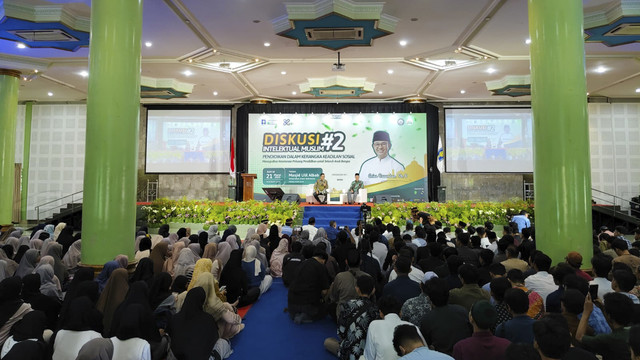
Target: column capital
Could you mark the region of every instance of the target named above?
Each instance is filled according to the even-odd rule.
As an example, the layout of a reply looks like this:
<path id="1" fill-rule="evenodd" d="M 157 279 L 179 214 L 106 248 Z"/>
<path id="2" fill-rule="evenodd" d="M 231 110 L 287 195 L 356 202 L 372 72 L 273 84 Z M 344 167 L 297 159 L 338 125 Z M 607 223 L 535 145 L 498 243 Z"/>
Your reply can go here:
<path id="1" fill-rule="evenodd" d="M 10 69 L 6 69 L 0 68 L 0 75 L 5 75 L 12 76 L 18 78 L 22 77 L 21 76 L 21 72 L 17 70 Z"/>

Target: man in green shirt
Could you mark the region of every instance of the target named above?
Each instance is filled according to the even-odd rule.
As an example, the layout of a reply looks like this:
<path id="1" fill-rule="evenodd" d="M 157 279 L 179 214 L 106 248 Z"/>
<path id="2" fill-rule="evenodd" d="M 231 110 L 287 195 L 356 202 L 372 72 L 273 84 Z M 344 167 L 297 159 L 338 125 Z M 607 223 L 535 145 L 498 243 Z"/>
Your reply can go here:
<path id="1" fill-rule="evenodd" d="M 314 186 L 314 190 L 313 195 L 316 200 L 321 204 L 327 204 L 328 183 L 326 179 L 325 178 L 325 174 L 321 173 L 319 178 L 316 182 Z M 322 200 L 319 198 L 322 197 Z"/>
<path id="2" fill-rule="evenodd" d="M 364 183 L 359 178 L 359 173 L 356 173 L 354 182 L 353 180 L 348 191 L 348 201 L 349 205 L 354 203 L 358 193 L 360 189 L 364 188 Z"/>

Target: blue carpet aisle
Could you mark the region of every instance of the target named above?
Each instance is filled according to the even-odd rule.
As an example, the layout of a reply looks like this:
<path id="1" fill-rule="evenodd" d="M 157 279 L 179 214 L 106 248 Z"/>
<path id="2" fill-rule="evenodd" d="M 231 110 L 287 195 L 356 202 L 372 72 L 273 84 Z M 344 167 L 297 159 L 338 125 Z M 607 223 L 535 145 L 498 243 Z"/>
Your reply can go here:
<path id="1" fill-rule="evenodd" d="M 303 359 L 307 360 L 334 359 L 323 347 L 324 338 L 336 335 L 336 326 L 328 317 L 324 320 L 309 324 L 296 325 L 283 310 L 287 307 L 287 290 L 281 279 L 274 279 L 273 285 L 252 307 L 244 318 L 245 329 L 231 340 L 234 352 L 229 359 L 233 360 L 246 359 Z"/>
<path id="2" fill-rule="evenodd" d="M 304 211 L 303 224 L 307 224 L 310 217 L 315 217 L 316 221 L 316 227 L 328 227 L 331 220 L 335 220 L 338 226 L 347 226 L 351 229 L 355 228 L 358 220 L 361 219 L 360 210 L 360 206 L 338 205 L 327 205 L 313 206 L 309 205 L 304 207 Z"/>

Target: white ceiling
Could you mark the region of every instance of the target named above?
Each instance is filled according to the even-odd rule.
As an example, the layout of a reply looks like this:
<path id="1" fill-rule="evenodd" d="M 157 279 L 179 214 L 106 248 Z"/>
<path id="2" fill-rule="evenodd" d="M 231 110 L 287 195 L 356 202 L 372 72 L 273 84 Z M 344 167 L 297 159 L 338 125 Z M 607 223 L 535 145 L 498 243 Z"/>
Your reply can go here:
<path id="1" fill-rule="evenodd" d="M 332 76 L 363 77 L 376 84 L 374 92 L 362 96 L 359 101 L 386 101 L 418 96 L 441 101 L 482 101 L 529 100 L 529 97 L 512 98 L 492 96 L 485 86 L 485 81 L 500 79 L 507 75 L 529 75 L 528 23 L 527 0 L 390 0 L 385 3 L 383 12 L 399 19 L 395 33 L 375 40 L 372 47 L 352 47 L 341 50 L 341 61 L 346 64 L 346 72 L 331 72 L 331 66 L 336 60 L 337 52 L 322 48 L 298 47 L 295 41 L 275 34 L 271 21 L 286 14 L 284 2 L 276 0 L 145 0 L 143 19 L 142 75 L 157 78 L 172 78 L 195 85 L 192 95 L 185 99 L 161 100 L 144 99 L 144 103 L 225 103 L 245 101 L 254 98 L 270 98 L 276 101 L 328 101 L 300 93 L 299 84 L 307 82 L 307 78 Z M 88 47 L 75 52 L 50 49 L 18 49 L 13 42 L 0 40 L 0 60 L 20 60 L 22 70 L 31 71 L 38 65 L 43 69 L 35 80 L 22 82 L 19 97 L 20 101 L 81 101 L 87 98 L 87 79 L 78 74 L 88 68 Z M 586 48 L 587 87 L 590 95 L 621 98 L 640 98 L 635 89 L 640 87 L 640 44 L 636 43 L 611 48 L 601 44 L 587 43 Z M 424 65 L 426 61 L 445 60 L 470 60 L 468 56 L 454 52 L 459 47 L 474 48 L 493 55 L 497 58 L 479 61 L 473 65 L 446 71 Z M 236 72 L 220 71 L 204 65 L 200 55 L 215 49 L 205 62 L 251 62 L 254 67 Z M 600 6 L 609 0 L 584 0 L 584 7 Z M 609 70 L 602 74 L 592 71 L 600 65 Z M 89 13 L 90 0 L 83 0 L 84 5 Z M 75 2 L 70 0 L 57 0 L 49 2 L 62 3 Z M 194 74 L 188 77 L 181 73 L 188 69 Z M 147 40 L 154 44 L 149 49 L 143 45 Z M 409 42 L 405 47 L 399 45 L 400 39 Z M 492 75 L 485 71 L 490 67 L 496 70 Z M 200 59 L 189 64 L 189 58 Z"/>

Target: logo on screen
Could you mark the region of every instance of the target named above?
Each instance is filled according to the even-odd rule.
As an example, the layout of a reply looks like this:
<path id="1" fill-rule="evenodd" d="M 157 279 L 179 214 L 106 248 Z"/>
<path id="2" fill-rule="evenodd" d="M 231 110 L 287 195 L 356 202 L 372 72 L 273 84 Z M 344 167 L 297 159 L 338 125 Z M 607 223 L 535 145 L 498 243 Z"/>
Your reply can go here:
<path id="1" fill-rule="evenodd" d="M 290 119 L 286 118 L 288 119 L 283 119 L 283 126 L 289 126 L 293 125 L 291 121 L 291 119 Z"/>

